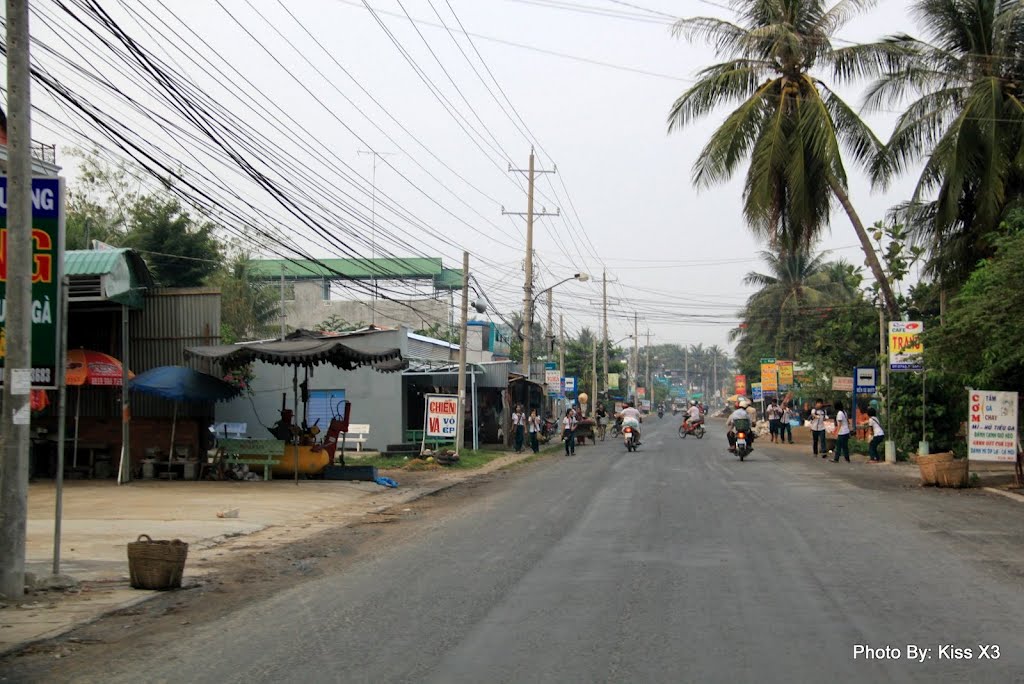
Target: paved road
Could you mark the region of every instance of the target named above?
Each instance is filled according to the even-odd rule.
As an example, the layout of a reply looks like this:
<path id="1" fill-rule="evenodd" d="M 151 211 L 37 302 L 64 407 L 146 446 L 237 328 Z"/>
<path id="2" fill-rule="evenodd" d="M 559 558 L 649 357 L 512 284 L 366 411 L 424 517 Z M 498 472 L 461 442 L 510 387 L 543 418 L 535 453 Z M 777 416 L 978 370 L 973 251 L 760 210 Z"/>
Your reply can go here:
<path id="1" fill-rule="evenodd" d="M 995 497 L 861 487 L 837 475 L 835 469 L 864 466 L 778 459 L 765 447 L 742 464 L 726 453 L 718 424 L 704 441 L 677 439 L 672 418 L 648 429 L 641 451 L 628 455 L 616 441 L 526 468 L 510 477 L 501 489 L 426 527 L 420 537 L 336 575 L 318 579 L 169 640 L 159 648 L 140 648 L 133 663 L 113 663 L 105 681 L 284 682 L 743 682 L 1024 681 L 1024 598 L 1021 575 L 1019 537 L 1007 534 L 1008 552 L 998 525 L 983 524 L 989 513 L 1019 521 L 1024 507 Z M 897 649 L 900 660 L 872 660 L 854 656 L 856 645 Z M 942 645 L 972 649 L 972 660 L 940 660 Z M 923 663 L 907 659 L 910 644 L 929 650 Z M 982 659 L 978 644 L 992 644 L 1000 659 Z"/>

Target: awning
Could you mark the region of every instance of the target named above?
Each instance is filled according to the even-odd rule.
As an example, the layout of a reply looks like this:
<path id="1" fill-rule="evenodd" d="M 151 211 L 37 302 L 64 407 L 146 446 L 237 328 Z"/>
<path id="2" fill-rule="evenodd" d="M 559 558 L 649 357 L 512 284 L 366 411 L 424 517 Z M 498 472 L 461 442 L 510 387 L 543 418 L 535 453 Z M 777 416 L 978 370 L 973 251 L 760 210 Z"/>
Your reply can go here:
<path id="1" fill-rule="evenodd" d="M 258 361 L 279 365 L 302 366 L 313 366 L 328 364 L 347 370 L 369 365 L 380 372 L 395 372 L 403 370 L 407 365 L 399 349 L 389 349 L 370 352 L 357 350 L 347 343 L 346 336 L 323 336 L 303 331 L 291 334 L 287 340 L 258 341 L 229 345 L 217 345 L 189 347 L 184 350 L 186 358 L 207 359 L 218 363 L 225 369 L 237 368 Z"/>

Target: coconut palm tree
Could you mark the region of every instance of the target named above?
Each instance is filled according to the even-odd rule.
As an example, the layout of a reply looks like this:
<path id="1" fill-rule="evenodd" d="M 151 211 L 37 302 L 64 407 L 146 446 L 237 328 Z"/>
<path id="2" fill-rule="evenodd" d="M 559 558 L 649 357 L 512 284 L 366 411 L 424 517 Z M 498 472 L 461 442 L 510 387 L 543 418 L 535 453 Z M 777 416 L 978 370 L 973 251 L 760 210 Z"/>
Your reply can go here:
<path id="1" fill-rule="evenodd" d="M 839 0 L 833 4 L 822 0 L 734 0 L 733 5 L 739 16 L 735 23 L 712 17 L 683 18 L 674 25 L 675 35 L 707 41 L 724 61 L 699 71 L 697 81 L 674 102 L 668 115 L 668 132 L 678 131 L 723 105 L 738 105 L 713 134 L 694 163 L 693 176 L 698 187 L 728 180 L 748 161 L 743 197 L 745 218 L 749 226 L 775 250 L 783 239 L 795 244 L 811 245 L 828 225 L 834 199 L 839 201 L 848 215 L 863 248 L 868 266 L 880 285 L 888 309 L 894 317 L 898 312 L 896 301 L 865 228 L 850 200 L 842 148 L 858 163 L 868 168 L 882 144 L 854 111 L 815 73 L 836 66 L 832 35 L 850 19 L 875 4 L 877 0 Z"/>
<path id="2" fill-rule="evenodd" d="M 910 100 L 875 168 L 875 180 L 881 185 L 921 161 L 925 162 L 911 201 L 902 207 L 905 219 L 917 238 L 930 248 L 929 269 L 955 287 L 964 281 L 979 260 L 993 254 L 993 240 L 1008 207 L 1024 196 L 1024 11 L 1024 4 L 1017 0 L 917 0 L 912 11 L 924 29 L 925 41 L 901 33 L 872 44 L 848 47 L 837 51 L 836 74 L 845 77 L 878 76 L 866 95 L 866 109 L 885 109 Z"/>

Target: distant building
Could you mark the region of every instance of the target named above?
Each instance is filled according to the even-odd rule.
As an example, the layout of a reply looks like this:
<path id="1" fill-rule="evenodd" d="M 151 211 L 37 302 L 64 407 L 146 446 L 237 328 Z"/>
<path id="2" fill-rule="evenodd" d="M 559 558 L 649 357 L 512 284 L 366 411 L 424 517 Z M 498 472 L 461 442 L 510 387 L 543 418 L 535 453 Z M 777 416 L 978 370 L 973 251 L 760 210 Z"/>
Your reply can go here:
<path id="1" fill-rule="evenodd" d="M 346 323 L 353 328 L 368 325 L 395 327 L 405 326 L 413 330 L 433 330 L 439 333 L 455 329 L 453 292 L 461 290 L 462 271 L 445 268 L 440 258 L 412 258 L 292 260 L 280 259 L 255 260 L 252 271 L 257 278 L 282 284 L 286 327 L 290 329 L 320 329 L 325 321 L 332 318 Z M 375 300 L 371 295 L 375 287 L 379 295 Z"/>

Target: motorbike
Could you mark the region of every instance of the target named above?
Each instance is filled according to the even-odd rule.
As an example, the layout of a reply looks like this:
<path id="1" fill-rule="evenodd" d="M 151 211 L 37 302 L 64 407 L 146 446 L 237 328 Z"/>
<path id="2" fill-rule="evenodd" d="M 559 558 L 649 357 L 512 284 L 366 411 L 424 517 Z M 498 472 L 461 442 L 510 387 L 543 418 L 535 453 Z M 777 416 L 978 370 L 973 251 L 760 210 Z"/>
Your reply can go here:
<path id="1" fill-rule="evenodd" d="M 627 425 L 622 428 L 622 432 L 624 439 L 624 443 L 628 452 L 635 452 L 639 444 L 639 437 L 635 427 L 631 425 Z"/>
<path id="2" fill-rule="evenodd" d="M 661 419 L 664 417 L 664 411 L 663 409 L 659 409 L 658 412 L 658 418 Z"/>
<path id="3" fill-rule="evenodd" d="M 748 439 L 749 438 L 748 431 L 744 430 L 739 430 L 736 434 L 736 452 L 742 462 L 745 458 L 749 454 L 751 450 Z"/>
<path id="4" fill-rule="evenodd" d="M 622 425 L 621 421 L 616 420 L 613 424 L 611 428 L 611 433 L 614 439 L 618 437 L 622 434 Z"/>
<path id="5" fill-rule="evenodd" d="M 701 421 L 694 424 L 686 423 L 680 426 L 678 431 L 679 437 L 685 439 L 688 435 L 692 435 L 700 439 L 702 439 L 706 432 L 703 421 Z"/>

